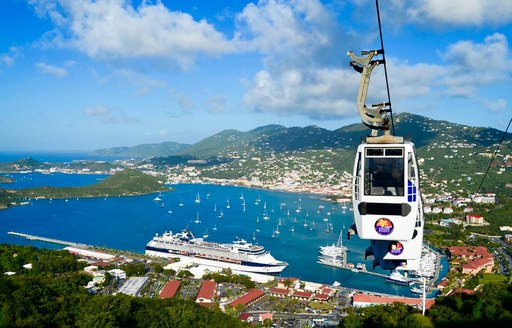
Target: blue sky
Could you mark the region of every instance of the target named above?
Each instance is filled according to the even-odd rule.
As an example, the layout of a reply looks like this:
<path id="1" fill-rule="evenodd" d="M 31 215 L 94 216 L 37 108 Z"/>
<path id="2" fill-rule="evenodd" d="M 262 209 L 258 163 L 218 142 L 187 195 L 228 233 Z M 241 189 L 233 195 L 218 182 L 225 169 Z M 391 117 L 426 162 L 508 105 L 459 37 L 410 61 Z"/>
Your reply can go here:
<path id="1" fill-rule="evenodd" d="M 332 130 L 359 121 L 355 103 L 360 76 L 350 68 L 346 52 L 380 48 L 374 0 L 344 0 L 322 1 L 310 0 L 218 1 L 170 0 L 153 1 L 129 0 L 1 0 L 0 8 L 0 150 L 84 150 L 170 141 L 193 143 L 225 129 L 249 130 L 266 124 L 280 124 L 288 127 L 314 125 Z M 409 112 L 466 125 L 490 127 L 504 130 L 512 114 L 512 54 L 510 44 L 512 36 L 512 1 L 492 0 L 379 0 L 394 113 Z M 374 70 L 368 103 L 386 101 L 382 66 Z"/>

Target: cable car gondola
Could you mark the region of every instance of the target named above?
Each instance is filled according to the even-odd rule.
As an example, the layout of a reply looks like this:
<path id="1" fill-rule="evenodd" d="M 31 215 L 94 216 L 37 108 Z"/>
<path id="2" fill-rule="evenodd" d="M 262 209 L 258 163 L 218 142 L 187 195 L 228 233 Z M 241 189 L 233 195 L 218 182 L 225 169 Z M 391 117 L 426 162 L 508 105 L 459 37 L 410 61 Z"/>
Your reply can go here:
<path id="1" fill-rule="evenodd" d="M 379 266 L 384 269 L 395 270 L 415 270 L 419 267 L 423 238 L 423 211 L 420 192 L 419 173 L 414 144 L 410 141 L 390 133 L 390 125 L 393 121 L 385 61 L 381 34 L 382 49 L 365 51 L 359 57 L 349 50 L 348 54 L 351 58 L 351 65 L 361 76 L 357 102 L 357 108 L 362 121 L 371 130 L 371 134 L 363 139 L 357 150 L 354 164 L 352 193 L 354 220 L 354 225 L 349 229 L 348 236 L 356 234 L 362 239 L 370 240 L 370 246 L 365 253 L 365 257 L 374 256 L 373 267 Z M 372 70 L 380 64 L 384 64 L 388 94 L 388 101 L 367 107 L 365 104 Z M 374 58 L 382 55 L 381 59 Z"/>

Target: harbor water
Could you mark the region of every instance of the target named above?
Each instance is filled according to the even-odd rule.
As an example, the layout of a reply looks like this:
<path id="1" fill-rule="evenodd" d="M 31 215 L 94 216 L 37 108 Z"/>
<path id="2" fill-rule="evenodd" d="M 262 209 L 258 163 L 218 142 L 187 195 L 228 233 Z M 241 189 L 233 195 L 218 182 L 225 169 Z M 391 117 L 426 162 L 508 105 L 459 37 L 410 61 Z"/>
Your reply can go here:
<path id="1" fill-rule="evenodd" d="M 161 234 L 166 231 L 176 232 L 188 228 L 198 237 L 208 234 L 207 241 L 229 243 L 238 238 L 262 245 L 277 259 L 288 262 L 289 266 L 280 274 L 284 277 L 295 277 L 309 281 L 331 284 L 336 281 L 345 287 L 403 296 L 413 296 L 409 288 L 388 282 L 382 277 L 317 264 L 320 246 L 336 243 L 342 231 L 343 245 L 349 248 L 347 262 L 355 264 L 362 263 L 371 271 L 371 259 L 364 261 L 364 252 L 369 242 L 361 240 L 355 236 L 346 241 L 346 231 L 353 221 L 349 203 L 347 209 L 342 208 L 342 204 L 326 201 L 318 195 L 290 193 L 230 186 L 180 184 L 171 186 L 173 191 L 138 196 L 120 197 L 65 199 L 31 199 L 27 205 L 13 207 L 0 211 L 0 243 L 27 244 L 49 248 L 62 248 L 63 246 L 28 240 L 6 234 L 12 231 L 74 242 L 142 253 L 146 244 L 156 233 Z M 53 174 L 26 173 L 22 174 L 10 174 L 17 182 L 9 184 L 0 184 L 0 188 L 16 188 L 46 185 L 60 186 L 93 184 L 104 178 L 104 175 Z M 375 272 L 389 274 L 376 267 Z"/>

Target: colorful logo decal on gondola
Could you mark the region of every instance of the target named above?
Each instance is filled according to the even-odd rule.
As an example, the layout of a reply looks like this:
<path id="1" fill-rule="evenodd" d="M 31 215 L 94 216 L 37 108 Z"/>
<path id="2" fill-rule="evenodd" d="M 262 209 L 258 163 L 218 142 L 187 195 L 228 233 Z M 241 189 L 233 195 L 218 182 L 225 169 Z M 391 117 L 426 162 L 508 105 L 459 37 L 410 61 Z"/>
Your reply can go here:
<path id="1" fill-rule="evenodd" d="M 404 249 L 403 244 L 397 241 L 389 243 L 388 248 L 389 253 L 390 253 L 393 255 L 398 255 L 402 254 Z"/>
<path id="2" fill-rule="evenodd" d="M 394 226 L 390 219 L 385 218 L 381 218 L 377 220 L 375 224 L 375 229 L 378 234 L 383 235 L 388 235 L 392 233 L 394 228 Z"/>

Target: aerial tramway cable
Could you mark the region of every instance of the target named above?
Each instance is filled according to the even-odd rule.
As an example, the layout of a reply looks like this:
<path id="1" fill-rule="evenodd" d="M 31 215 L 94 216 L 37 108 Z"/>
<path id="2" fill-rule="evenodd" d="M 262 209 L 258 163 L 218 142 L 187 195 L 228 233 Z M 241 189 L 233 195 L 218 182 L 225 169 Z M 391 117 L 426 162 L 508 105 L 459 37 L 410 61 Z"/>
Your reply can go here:
<path id="1" fill-rule="evenodd" d="M 498 145 L 497 146 L 493 156 L 480 183 L 475 193 L 476 194 L 478 194 L 489 171 L 496 157 L 503 142 L 505 138 L 509 128 L 512 122 L 512 116 L 507 126 L 507 127 L 503 133 L 502 137 Z"/>
<path id="2" fill-rule="evenodd" d="M 351 58 L 350 64 L 361 76 L 357 99 L 357 108 L 363 124 L 370 128 L 371 134 L 365 137 L 357 149 L 354 165 L 352 189 L 352 201 L 354 217 L 354 224 L 350 227 L 348 235 L 357 234 L 359 238 L 370 241 L 370 246 L 365 252 L 365 259 L 369 256 L 373 256 L 373 267 L 379 266 L 383 269 L 409 271 L 418 270 L 422 251 L 424 221 L 419 180 L 419 171 L 414 144 L 409 140 L 394 135 L 394 129 L 386 64 L 384 56 L 384 48 L 378 3 L 376 0 L 381 49 L 362 51 L 360 56 L 355 55 L 353 51 L 348 51 L 347 55 Z M 367 106 L 366 101 L 373 69 L 384 63 L 386 85 L 388 100 L 384 102 Z"/>
<path id="3" fill-rule="evenodd" d="M 385 57 L 384 45 L 383 38 L 381 22 L 380 17 L 380 13 L 379 9 L 378 0 L 376 0 L 376 9 L 378 22 L 380 39 L 384 69 L 385 79 L 387 92 L 387 96 L 389 105 L 389 110 L 391 122 L 392 134 L 394 135 L 395 133 L 393 116 L 390 95 L 390 91 L 387 72 L 387 67 Z"/>

